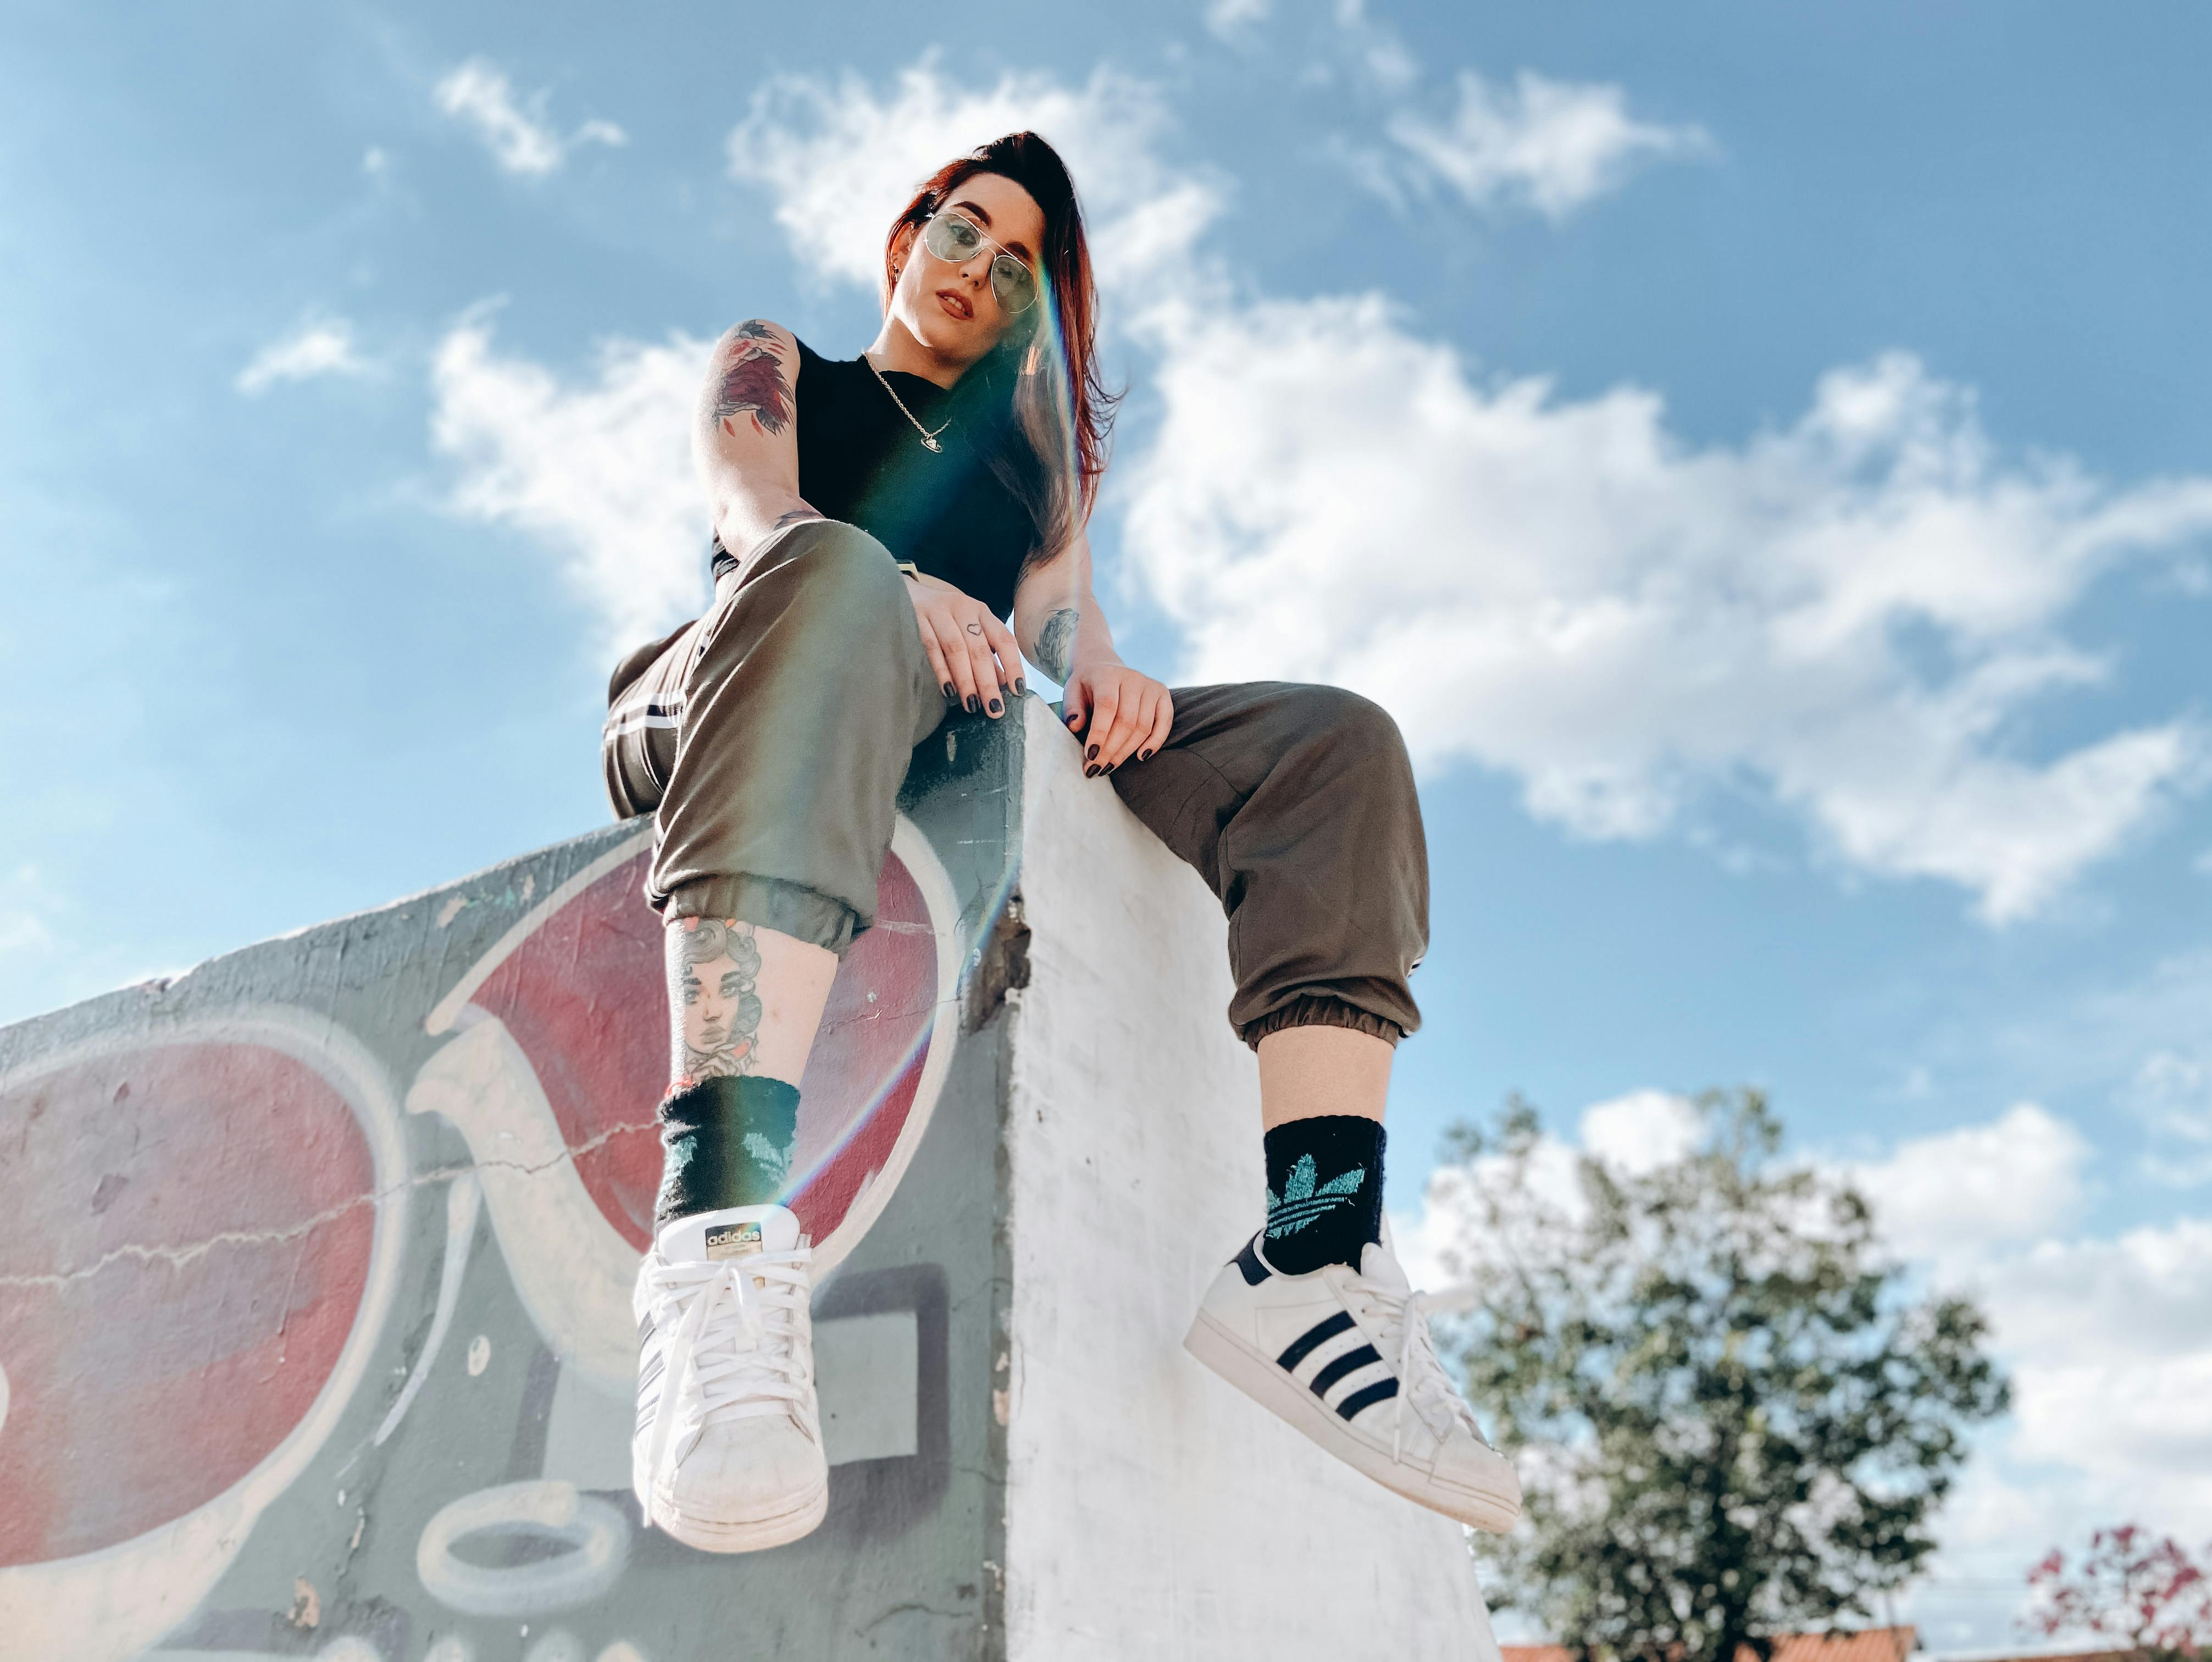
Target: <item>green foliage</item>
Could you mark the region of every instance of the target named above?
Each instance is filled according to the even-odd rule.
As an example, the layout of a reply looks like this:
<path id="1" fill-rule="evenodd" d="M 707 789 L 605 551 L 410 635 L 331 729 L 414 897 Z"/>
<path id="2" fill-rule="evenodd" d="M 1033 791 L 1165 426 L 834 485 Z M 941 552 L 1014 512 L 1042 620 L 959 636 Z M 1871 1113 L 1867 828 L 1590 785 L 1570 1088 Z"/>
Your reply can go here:
<path id="1" fill-rule="evenodd" d="M 1907 1581 L 1934 1547 L 1928 1524 L 1966 1454 L 1966 1429 L 2007 1407 L 2007 1386 L 1982 1348 L 1986 1322 L 1965 1300 L 1912 1297 L 1901 1269 L 1881 1252 L 1867 1202 L 1844 1182 L 1777 1160 L 1782 1128 L 1760 1094 L 1705 1097 L 1703 1142 L 1681 1158 L 1633 1174 L 1565 1151 L 1516 1099 L 1490 1125 L 1460 1128 L 1452 1151 L 1468 1164 L 1469 1315 L 1450 1330 L 1472 1403 L 1498 1415 L 1501 1445 L 1516 1454 L 1528 1497 L 1522 1525 L 1495 1547 L 1496 1602 L 1528 1610 L 1583 1657 L 1732 1662 L 1742 1645 L 1765 1658 L 1771 1635 L 1869 1615 L 1869 1597 Z"/>

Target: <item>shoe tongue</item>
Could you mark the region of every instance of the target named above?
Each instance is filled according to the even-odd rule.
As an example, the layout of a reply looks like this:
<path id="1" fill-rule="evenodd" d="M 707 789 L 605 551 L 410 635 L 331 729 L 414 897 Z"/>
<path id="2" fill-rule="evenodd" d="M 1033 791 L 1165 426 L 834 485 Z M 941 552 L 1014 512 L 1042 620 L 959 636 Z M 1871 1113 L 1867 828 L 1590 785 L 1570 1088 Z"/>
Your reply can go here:
<path id="1" fill-rule="evenodd" d="M 1395 1256 L 1384 1244 L 1370 1242 L 1364 1246 L 1360 1272 L 1363 1278 L 1401 1296 L 1411 1293 L 1410 1284 Z"/>
<path id="2" fill-rule="evenodd" d="M 763 1252 L 778 1253 L 795 1250 L 800 1238 L 796 1214 L 781 1206 L 764 1205 L 724 1208 L 694 1214 L 671 1221 L 660 1228 L 656 1240 L 662 1257 L 673 1262 L 715 1262 L 744 1257 Z"/>

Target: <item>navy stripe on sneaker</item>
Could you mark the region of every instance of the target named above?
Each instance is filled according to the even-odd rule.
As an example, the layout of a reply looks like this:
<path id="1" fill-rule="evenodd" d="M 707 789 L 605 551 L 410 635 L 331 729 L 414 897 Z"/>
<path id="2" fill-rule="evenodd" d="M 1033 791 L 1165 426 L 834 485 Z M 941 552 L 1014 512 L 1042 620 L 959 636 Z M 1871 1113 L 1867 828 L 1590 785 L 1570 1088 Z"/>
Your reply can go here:
<path id="1" fill-rule="evenodd" d="M 1399 1391 L 1399 1382 L 1394 1376 L 1383 1379 L 1350 1395 L 1335 1409 L 1340 1416 L 1348 1422 L 1366 1408 L 1376 1403 L 1395 1397 Z"/>
<path id="2" fill-rule="evenodd" d="M 1249 1239 L 1233 1261 L 1240 1271 L 1247 1286 L 1258 1286 L 1267 1278 L 1270 1272 L 1256 1254 L 1254 1240 Z"/>
<path id="3" fill-rule="evenodd" d="M 1289 1345 L 1278 1357 L 1279 1365 L 1286 1370 L 1292 1370 L 1317 1347 L 1354 1326 L 1354 1319 L 1347 1312 L 1340 1311 L 1316 1324 Z"/>
<path id="4" fill-rule="evenodd" d="M 1382 1360 L 1371 1345 L 1359 1347 L 1340 1356 L 1319 1372 L 1310 1383 L 1310 1387 L 1316 1396 L 1324 1397 L 1332 1386 L 1351 1373 Z"/>

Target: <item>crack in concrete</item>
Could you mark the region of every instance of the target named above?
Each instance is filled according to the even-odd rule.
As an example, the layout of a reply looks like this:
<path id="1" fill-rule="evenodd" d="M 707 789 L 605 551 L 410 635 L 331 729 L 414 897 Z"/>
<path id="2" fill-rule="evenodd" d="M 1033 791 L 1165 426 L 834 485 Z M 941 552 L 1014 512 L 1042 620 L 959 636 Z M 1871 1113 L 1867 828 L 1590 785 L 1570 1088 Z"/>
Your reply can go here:
<path id="1" fill-rule="evenodd" d="M 542 1163 L 497 1159 L 436 1167 L 410 1174 L 404 1182 L 363 1194 L 277 1229 L 222 1231 L 185 1245 L 168 1246 L 131 1243 L 113 1248 L 87 1266 L 40 1275 L 0 1274 L 0 1288 L 59 1288 L 95 1276 L 118 1262 L 132 1261 L 182 1268 L 224 1246 L 279 1245 L 305 1237 L 366 1206 L 380 1206 L 394 1195 L 492 1169 L 507 1169 L 533 1176 L 596 1151 L 617 1136 L 653 1131 L 650 1123 L 612 1127 Z"/>

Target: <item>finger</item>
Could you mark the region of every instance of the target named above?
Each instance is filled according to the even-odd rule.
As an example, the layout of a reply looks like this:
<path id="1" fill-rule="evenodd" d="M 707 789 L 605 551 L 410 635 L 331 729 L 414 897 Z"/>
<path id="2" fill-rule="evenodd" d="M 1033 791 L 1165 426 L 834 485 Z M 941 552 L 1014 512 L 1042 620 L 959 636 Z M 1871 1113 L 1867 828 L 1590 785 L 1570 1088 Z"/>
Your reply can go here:
<path id="1" fill-rule="evenodd" d="M 954 690 L 954 701 L 970 714 L 981 708 L 979 691 L 975 679 L 972 660 L 965 649 L 957 623 L 942 610 L 933 612 L 933 620 Z"/>
<path id="2" fill-rule="evenodd" d="M 1018 697 L 1026 691 L 1018 644 L 1012 632 L 996 617 L 988 617 L 986 622 L 987 636 L 999 661 L 1000 682 Z"/>
<path id="3" fill-rule="evenodd" d="M 1090 692 L 1088 680 L 1076 677 L 1063 685 L 1063 719 L 1071 732 L 1080 734 L 1087 724 L 1090 710 Z"/>
<path id="4" fill-rule="evenodd" d="M 1004 714 L 1004 703 L 998 665 L 983 626 L 983 618 L 988 615 L 981 606 L 971 604 L 955 613 L 961 630 L 980 707 L 995 719 Z"/>
<path id="5" fill-rule="evenodd" d="M 1099 764 L 1103 770 L 1110 771 L 1133 752 L 1138 738 L 1150 727 L 1144 713 L 1144 693 L 1140 687 L 1128 686 L 1123 693 L 1111 728 L 1094 730 L 1094 738 L 1100 745 Z"/>
<path id="6" fill-rule="evenodd" d="M 1166 745 L 1172 731 L 1174 720 L 1173 695 L 1164 687 L 1158 691 L 1158 704 L 1152 728 L 1141 743 L 1138 752 L 1139 761 L 1147 760 Z"/>
<path id="7" fill-rule="evenodd" d="M 1102 746 L 1104 739 L 1110 736 L 1115 721 L 1119 712 L 1119 688 L 1109 680 L 1095 690 L 1087 727 L 1085 756 L 1086 776 L 1094 776 L 1103 771 L 1105 764 L 1102 759 Z"/>
<path id="8" fill-rule="evenodd" d="M 955 699 L 955 687 L 944 652 L 937 638 L 933 623 L 927 613 L 917 608 L 919 632 L 927 658 L 945 698 L 949 701 Z"/>

